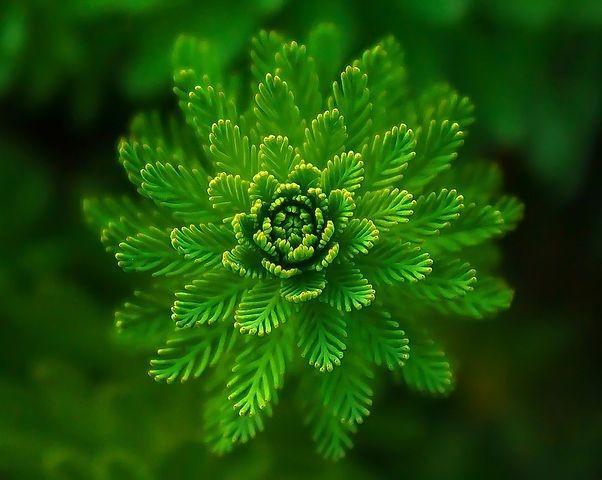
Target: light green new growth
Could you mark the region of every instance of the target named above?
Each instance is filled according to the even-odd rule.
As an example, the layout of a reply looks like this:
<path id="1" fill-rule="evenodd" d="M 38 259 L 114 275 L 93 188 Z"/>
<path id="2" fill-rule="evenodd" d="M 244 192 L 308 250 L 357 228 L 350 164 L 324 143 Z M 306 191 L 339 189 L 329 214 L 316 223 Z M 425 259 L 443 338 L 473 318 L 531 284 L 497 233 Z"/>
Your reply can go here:
<path id="1" fill-rule="evenodd" d="M 159 381 L 184 381 L 202 376 L 210 394 L 205 407 L 207 440 L 216 452 L 225 452 L 257 435 L 278 403 L 281 390 L 292 373 L 300 377 L 298 394 L 321 455 L 339 459 L 351 445 L 351 436 L 371 411 L 375 367 L 398 371 L 410 390 L 446 395 L 454 384 L 449 362 L 439 343 L 429 333 L 426 322 L 440 316 L 481 318 L 509 306 L 513 292 L 492 274 L 492 240 L 514 228 L 523 211 L 517 199 L 498 195 L 500 172 L 491 164 L 456 160 L 472 118 L 473 105 L 448 87 L 438 85 L 416 93 L 408 89 L 402 49 L 392 37 L 384 40 L 347 66 L 333 83 L 317 74 L 332 69 L 332 56 L 263 31 L 251 43 L 252 100 L 247 105 L 239 95 L 240 78 L 222 86 L 203 72 L 196 41 L 182 38 L 176 49 L 175 91 L 186 122 L 160 122 L 156 115 L 135 118 L 130 137 L 119 144 L 119 159 L 142 198 L 136 202 L 122 198 L 87 200 L 84 207 L 89 220 L 100 229 L 102 241 L 125 271 L 151 274 L 132 299 L 117 314 L 117 328 L 137 339 L 167 337 L 150 365 L 150 375 Z M 334 34 L 331 27 L 318 32 L 321 39 Z"/>

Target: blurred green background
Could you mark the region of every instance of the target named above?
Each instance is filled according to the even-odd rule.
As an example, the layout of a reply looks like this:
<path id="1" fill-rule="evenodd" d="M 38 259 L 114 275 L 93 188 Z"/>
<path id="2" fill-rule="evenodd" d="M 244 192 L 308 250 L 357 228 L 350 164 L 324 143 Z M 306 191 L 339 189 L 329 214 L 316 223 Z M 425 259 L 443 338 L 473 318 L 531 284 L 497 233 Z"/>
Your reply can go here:
<path id="1" fill-rule="evenodd" d="M 0 479 L 335 478 L 505 479 L 510 478 L 602 478 L 601 350 L 602 206 L 600 194 L 602 142 L 602 3 L 598 0 L 376 0 L 370 1 L 232 0 L 214 3 L 186 0 L 5 0 L 0 3 L 0 339 Z M 477 122 L 465 147 L 499 163 L 506 174 L 506 189 L 526 201 L 526 217 L 518 231 L 503 241 L 505 275 L 516 288 L 514 308 L 494 321 L 448 325 L 445 339 L 457 367 L 457 390 L 449 399 L 416 398 L 395 385 L 383 385 L 372 414 L 355 439 L 356 445 L 345 460 L 335 465 L 318 458 L 298 412 L 287 409 L 285 400 L 258 441 L 221 460 L 207 454 L 201 441 L 200 384 L 158 385 L 144 374 L 151 349 L 117 338 L 112 327 L 112 312 L 131 292 L 130 278 L 120 272 L 81 219 L 82 195 L 130 191 L 114 155 L 117 138 L 126 132 L 129 119 L 140 109 L 176 110 L 170 87 L 170 51 L 178 33 L 194 34 L 210 41 L 224 65 L 246 68 L 248 39 L 260 28 L 274 28 L 302 41 L 313 25 L 329 21 L 342 31 L 338 45 L 349 58 L 391 32 L 403 43 L 411 76 L 414 82 L 447 80 L 477 105 Z"/>

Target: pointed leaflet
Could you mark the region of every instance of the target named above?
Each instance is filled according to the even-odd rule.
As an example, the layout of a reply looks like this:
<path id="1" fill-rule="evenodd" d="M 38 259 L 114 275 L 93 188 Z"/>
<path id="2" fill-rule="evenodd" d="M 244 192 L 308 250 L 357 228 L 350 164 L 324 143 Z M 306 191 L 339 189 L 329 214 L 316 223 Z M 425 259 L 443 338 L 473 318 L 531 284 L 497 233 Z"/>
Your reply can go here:
<path id="1" fill-rule="evenodd" d="M 504 219 L 501 212 L 491 205 L 479 206 L 473 203 L 469 203 L 463 210 L 459 218 L 449 228 L 442 232 L 440 236 L 435 239 L 429 240 L 425 247 L 431 249 L 431 244 L 436 250 L 453 251 L 458 251 L 463 248 L 477 245 L 482 243 L 491 238 L 501 234 L 503 230 Z"/>
<path id="2" fill-rule="evenodd" d="M 118 265 L 127 272 L 135 271 L 142 272 L 153 271 L 153 276 L 164 275 L 176 275 L 189 271 L 195 267 L 193 263 L 188 262 L 173 249 L 170 244 L 170 230 L 150 226 L 133 236 L 129 236 L 119 244 L 115 257 L 118 261 Z"/>
<path id="3" fill-rule="evenodd" d="M 333 83 L 333 96 L 329 98 L 328 104 L 330 110 L 336 107 L 343 117 L 347 128 L 348 139 L 346 147 L 351 149 L 360 150 L 370 134 L 372 126 L 371 114 L 372 110 L 372 104 L 370 101 L 370 93 L 367 86 L 368 80 L 367 76 L 356 67 L 348 66 L 345 71 L 341 73 L 341 81 Z"/>
<path id="4" fill-rule="evenodd" d="M 292 330 L 284 328 L 275 331 L 270 335 L 259 338 L 248 338 L 246 344 L 241 352 L 236 358 L 232 376 L 227 385 L 229 392 L 228 398 L 234 408 L 241 415 L 255 415 L 271 403 L 277 400 L 277 392 L 283 385 L 286 363 L 290 360 L 292 353 Z"/>
<path id="5" fill-rule="evenodd" d="M 413 131 L 408 129 L 406 125 L 402 124 L 393 128 L 381 136 L 376 134 L 371 143 L 365 145 L 362 150 L 362 157 L 364 162 L 365 178 L 363 186 L 364 190 L 374 190 L 389 187 L 397 187 L 402 184 L 403 172 L 414 157 L 415 140 Z"/>
<path id="6" fill-rule="evenodd" d="M 236 243 L 236 239 L 231 230 L 222 225 L 217 225 L 210 223 L 198 225 L 191 225 L 188 227 L 176 228 L 171 233 L 171 244 L 180 254 L 184 255 L 185 259 L 196 263 L 206 268 L 211 268 L 221 264 L 223 252 L 232 248 Z"/>
<path id="7" fill-rule="evenodd" d="M 200 78 L 193 70 L 185 69 L 176 72 L 174 76 L 175 85 L 174 90 L 179 100 L 179 105 L 183 112 L 187 122 L 193 129 L 199 140 L 203 145 L 207 145 L 212 125 L 221 119 L 235 120 L 237 116 L 235 104 L 226 94 L 220 86 L 211 85 L 207 75 Z M 212 173 L 210 169 L 207 173 Z"/>
<path id="8" fill-rule="evenodd" d="M 477 281 L 476 272 L 469 264 L 458 259 L 434 261 L 432 273 L 423 281 L 411 285 L 403 292 L 427 301 L 436 302 L 445 299 L 449 300 L 466 295 L 474 289 L 474 285 Z"/>
<path id="9" fill-rule="evenodd" d="M 331 190 L 328 200 L 328 216 L 334 223 L 337 232 L 340 233 L 346 228 L 350 220 L 353 216 L 353 213 L 355 209 L 355 204 L 353 200 L 353 195 L 346 190 Z"/>
<path id="10" fill-rule="evenodd" d="M 375 122 L 375 128 L 380 129 L 387 128 L 396 121 L 403 117 L 402 110 L 405 104 L 408 91 L 405 67 L 404 54 L 400 45 L 393 37 L 389 36 L 381 41 L 374 47 L 365 51 L 359 59 L 353 62 L 354 66 L 358 68 L 368 76 L 368 87 L 370 91 L 370 96 L 374 109 L 373 117 Z"/>
<path id="11" fill-rule="evenodd" d="M 237 175 L 235 176 L 229 174 L 221 173 L 210 181 L 208 191 L 209 199 L 214 208 L 221 210 L 226 216 L 225 221 L 230 221 L 236 213 L 248 211 L 250 208 L 250 200 L 248 191 L 251 183 Z"/>
<path id="12" fill-rule="evenodd" d="M 433 179 L 441 172 L 450 167 L 451 162 L 457 157 L 459 148 L 464 144 L 464 135 L 457 123 L 452 123 L 448 120 L 439 121 L 433 120 L 424 128 L 416 131 L 416 156 L 410 164 L 402 186 L 412 193 L 419 193 Z"/>
<path id="13" fill-rule="evenodd" d="M 208 179 L 203 173 L 195 169 L 191 170 L 181 165 L 175 167 L 168 163 L 163 164 L 159 162 L 153 164 L 148 164 L 139 172 L 142 180 L 141 187 L 144 193 L 158 205 L 172 211 L 175 216 L 187 222 L 192 222 L 196 223 L 206 221 L 214 216 L 206 194 Z"/>
<path id="14" fill-rule="evenodd" d="M 410 344 L 411 352 L 410 357 L 402 370 L 403 377 L 406 383 L 411 390 L 429 393 L 435 395 L 444 395 L 449 393 L 453 388 L 453 375 L 447 357 L 439 345 L 423 331 L 416 331 L 412 330 L 410 333 Z"/>
<path id="15" fill-rule="evenodd" d="M 349 312 L 354 309 L 358 310 L 370 304 L 375 299 L 375 292 L 373 288 L 363 276 L 360 270 L 348 262 L 342 264 L 332 265 L 327 269 L 326 274 L 327 285 L 319 299 L 321 301 L 328 303 L 333 307 L 339 310 Z"/>
<path id="16" fill-rule="evenodd" d="M 512 289 L 508 287 L 502 279 L 491 277 L 481 275 L 473 290 L 462 296 L 433 303 L 432 306 L 443 315 L 453 315 L 470 317 L 480 319 L 487 316 L 509 308 L 513 298 L 514 293 Z"/>
<path id="17" fill-rule="evenodd" d="M 457 123 L 463 132 L 467 132 L 468 127 L 474 122 L 474 106 L 467 97 L 462 97 L 455 91 L 446 84 L 438 84 L 431 87 L 421 95 L 414 108 L 412 123 L 413 125 L 427 127 L 432 120 L 439 121 L 447 120 L 453 123 Z"/>
<path id="18" fill-rule="evenodd" d="M 296 165 L 289 175 L 287 180 L 290 182 L 295 183 L 307 189 L 318 187 L 322 171 L 310 163 L 306 163 L 302 161 L 302 162 Z"/>
<path id="19" fill-rule="evenodd" d="M 281 289 L 281 294 L 284 299 L 290 302 L 297 303 L 306 302 L 319 296 L 322 292 L 326 284 L 325 275 L 324 271 L 306 271 L 294 277 L 282 280 Z"/>
<path id="20" fill-rule="evenodd" d="M 135 342 L 146 341 L 152 341 L 159 338 L 163 339 L 173 326 L 169 319 L 170 308 L 173 301 L 173 293 L 170 286 L 160 282 L 147 289 L 135 291 L 132 297 L 125 302 L 115 313 L 115 325 L 120 335 Z"/>
<path id="21" fill-rule="evenodd" d="M 188 328 L 207 323 L 211 324 L 220 321 L 232 321 L 234 311 L 248 285 L 243 279 L 223 270 L 208 271 L 200 278 L 193 280 L 192 284 L 186 286 L 184 291 L 176 293 L 176 300 L 172 308 L 172 319 L 176 324 L 178 328 Z"/>
<path id="22" fill-rule="evenodd" d="M 253 109 L 256 119 L 258 132 L 261 136 L 276 135 L 286 136 L 291 142 L 296 143 L 302 138 L 302 134 L 304 130 L 304 122 L 301 117 L 299 110 L 295 103 L 295 99 L 286 82 L 279 77 L 267 74 L 264 81 L 258 85 L 258 92 L 255 96 L 255 105 Z"/>
<path id="23" fill-rule="evenodd" d="M 260 200 L 264 202 L 268 202 L 272 201 L 274 195 L 279 185 L 279 183 L 274 176 L 266 171 L 261 171 L 254 176 L 249 188 L 249 197 L 251 201 Z"/>
<path id="24" fill-rule="evenodd" d="M 291 313 L 290 305 L 280 296 L 280 282 L 273 279 L 265 279 L 258 282 L 250 289 L 244 293 L 235 314 L 235 322 L 234 326 L 240 330 L 240 333 L 256 334 L 260 336 L 271 333 L 271 331 L 287 321 Z"/>
<path id="25" fill-rule="evenodd" d="M 179 379 L 182 383 L 191 378 L 199 378 L 208 367 L 213 366 L 219 361 L 223 354 L 231 349 L 235 339 L 230 326 L 225 325 L 213 326 L 209 328 L 178 330 L 170 335 L 164 347 L 159 349 L 155 358 L 150 361 L 149 375 L 157 381 L 164 381 L 171 383 Z"/>
<path id="26" fill-rule="evenodd" d="M 350 324 L 353 338 L 361 338 L 364 343 L 363 352 L 367 359 L 379 366 L 385 365 L 391 371 L 404 365 L 410 355 L 409 341 L 406 335 L 397 322 L 391 319 L 391 314 L 377 304 L 368 311 L 369 315 L 361 314 L 349 316 Z"/>
<path id="27" fill-rule="evenodd" d="M 281 182 L 285 181 L 294 167 L 300 163 L 301 159 L 299 155 L 295 153 L 293 147 L 289 145 L 288 137 L 270 135 L 264 139 L 259 148 L 259 158 L 261 168 L 274 175 L 275 178 Z"/>
<path id="28" fill-rule="evenodd" d="M 301 350 L 301 355 L 308 360 L 309 364 L 323 372 L 331 372 L 335 366 L 340 366 L 346 347 L 345 340 L 347 336 L 345 316 L 339 311 L 327 305 L 312 302 L 304 305 L 300 311 L 300 325 L 298 346 Z"/>
<path id="29" fill-rule="evenodd" d="M 393 285 L 403 281 L 414 282 L 422 280 L 431 273 L 433 262 L 430 258 L 428 253 L 421 253 L 420 248 L 413 245 L 384 237 L 371 250 L 368 255 L 356 257 L 354 261 L 370 280 L 376 284 Z"/>
<path id="30" fill-rule="evenodd" d="M 413 214 L 416 203 L 413 199 L 413 196 L 404 190 L 384 188 L 386 189 L 368 192 L 357 199 L 357 207 L 354 216 L 356 218 L 364 218 L 372 221 L 379 231 L 385 231 L 401 223 L 406 223 Z"/>
<path id="31" fill-rule="evenodd" d="M 276 53 L 280 51 L 284 41 L 283 37 L 274 31 L 268 32 L 262 29 L 258 35 L 251 40 L 251 71 L 256 84 L 263 82 L 268 73 L 276 74 L 276 66 L 275 59 Z"/>
<path id="32" fill-rule="evenodd" d="M 209 151 L 212 158 L 219 171 L 234 175 L 239 175 L 250 180 L 258 170 L 259 164 L 257 156 L 257 150 L 255 145 L 251 145 L 248 137 L 241 135 L 239 126 L 234 124 L 229 120 L 220 120 L 213 125 L 209 137 L 210 144 Z"/>
<path id="33" fill-rule="evenodd" d="M 350 151 L 335 156 L 334 159 L 328 161 L 326 167 L 322 172 L 321 181 L 322 190 L 327 194 L 334 189 L 345 189 L 352 192 L 360 188 L 363 180 L 364 169 L 361 155 Z"/>
<path id="34" fill-rule="evenodd" d="M 420 196 L 416 201 L 414 207 L 414 213 L 408 223 L 398 226 L 397 231 L 403 240 L 421 244 L 427 237 L 438 234 L 443 229 L 449 227 L 451 222 L 457 221 L 463 208 L 463 196 L 458 194 L 455 190 L 442 189 L 438 194 L 433 192 L 426 196 Z"/>
<path id="35" fill-rule="evenodd" d="M 354 218 L 349 223 L 346 229 L 338 237 L 340 247 L 340 251 L 339 255 L 347 260 L 352 258 L 359 254 L 367 254 L 370 250 L 377 242 L 379 238 L 379 232 L 371 220 Z"/>
<path id="36" fill-rule="evenodd" d="M 242 277 L 252 278 L 255 279 L 263 277 L 266 272 L 263 266 L 261 257 L 257 255 L 257 251 L 245 245 L 237 245 L 231 250 L 225 252 L 222 256 L 222 265 L 228 270 Z"/>
<path id="37" fill-rule="evenodd" d="M 334 109 L 325 111 L 312 120 L 310 127 L 305 129 L 305 140 L 302 147 L 302 154 L 305 161 L 321 168 L 325 168 L 327 160 L 343 153 L 347 142 L 348 135 L 344 120 L 337 109 Z"/>
<path id="38" fill-rule="evenodd" d="M 373 392 L 368 384 L 373 377 L 373 373 L 367 366 L 364 360 L 358 355 L 352 354 L 350 349 L 341 365 L 328 374 L 320 376 L 318 387 L 323 405 L 329 409 L 335 417 L 344 422 L 356 424 L 363 422 L 364 417 L 370 413 Z"/>
<path id="39" fill-rule="evenodd" d="M 313 117 L 318 111 L 322 102 L 319 82 L 314 59 L 308 55 L 305 45 L 300 45 L 294 41 L 289 43 L 284 44 L 281 48 L 275 55 L 276 74 L 286 81 L 295 97 L 296 103 L 300 111 L 303 118 L 308 119 Z"/>

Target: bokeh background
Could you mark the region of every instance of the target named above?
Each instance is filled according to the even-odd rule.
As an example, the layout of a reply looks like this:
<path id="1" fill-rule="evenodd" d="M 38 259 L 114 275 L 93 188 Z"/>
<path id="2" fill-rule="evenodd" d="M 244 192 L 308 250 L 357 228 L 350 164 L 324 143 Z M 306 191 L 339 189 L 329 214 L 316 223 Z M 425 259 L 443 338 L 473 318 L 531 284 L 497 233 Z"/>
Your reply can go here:
<path id="1" fill-rule="evenodd" d="M 602 479 L 602 379 L 601 370 L 602 199 L 602 3 L 598 0 L 377 0 L 227 0 L 216 2 L 185 0 L 3 0 L 0 11 L 0 479 L 332 478 L 505 479 L 509 478 Z M 209 455 L 200 439 L 199 384 L 157 385 L 145 373 L 150 351 L 114 334 L 111 314 L 132 289 L 128 276 L 121 273 L 82 220 L 81 198 L 91 193 L 131 191 L 116 161 L 115 146 L 136 111 L 153 108 L 166 112 L 176 109 L 170 86 L 170 50 L 179 33 L 193 34 L 210 40 L 224 65 L 246 67 L 248 39 L 260 28 L 274 28 L 302 41 L 313 25 L 329 21 L 342 31 L 338 45 L 349 59 L 390 32 L 403 43 L 413 82 L 447 80 L 477 105 L 477 121 L 465 148 L 499 163 L 506 174 L 506 189 L 526 201 L 526 217 L 519 230 L 503 241 L 503 271 L 517 291 L 512 309 L 494 320 L 449 325 L 444 339 L 456 364 L 457 391 L 447 399 L 419 398 L 397 386 L 385 384 L 347 459 L 335 465 L 316 456 L 299 413 L 282 407 L 256 442 L 221 460 Z"/>

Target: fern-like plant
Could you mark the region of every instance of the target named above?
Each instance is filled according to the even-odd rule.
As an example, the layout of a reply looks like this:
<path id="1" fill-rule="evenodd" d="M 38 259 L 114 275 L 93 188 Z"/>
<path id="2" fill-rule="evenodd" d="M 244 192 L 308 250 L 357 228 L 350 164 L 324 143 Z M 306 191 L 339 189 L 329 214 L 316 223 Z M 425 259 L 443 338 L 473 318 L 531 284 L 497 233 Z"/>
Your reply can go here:
<path id="1" fill-rule="evenodd" d="M 276 405 L 288 374 L 301 377 L 297 387 L 321 455 L 339 459 L 351 444 L 350 436 L 371 410 L 375 366 L 398 372 L 411 390 L 446 395 L 453 383 L 449 363 L 439 343 L 429 333 L 426 322 L 436 316 L 482 317 L 509 306 L 513 292 L 493 275 L 495 250 L 490 241 L 516 226 L 523 208 L 515 198 L 497 195 L 501 174 L 492 163 L 454 162 L 472 119 L 473 105 L 448 87 L 438 85 L 413 94 L 408 88 L 402 50 L 394 38 L 385 39 L 353 61 L 331 85 L 323 78 L 338 61 L 328 47 L 333 31 L 324 25 L 310 35 L 307 46 L 286 41 L 277 34 L 261 32 L 251 45 L 252 101 L 245 105 L 237 88 L 240 77 L 224 86 L 205 75 L 196 41 L 183 38 L 176 47 L 175 90 L 187 124 L 172 120 L 164 125 L 155 115 L 135 118 L 130 137 L 119 144 L 119 159 L 142 198 L 138 202 L 123 198 L 90 199 L 85 202 L 86 215 L 101 230 L 103 242 L 125 271 L 147 273 L 140 290 L 116 313 L 117 328 L 135 338 L 168 338 L 151 363 L 150 375 L 160 381 L 184 381 L 204 375 L 207 388 L 206 437 L 216 452 L 225 452 L 257 435 Z"/>

